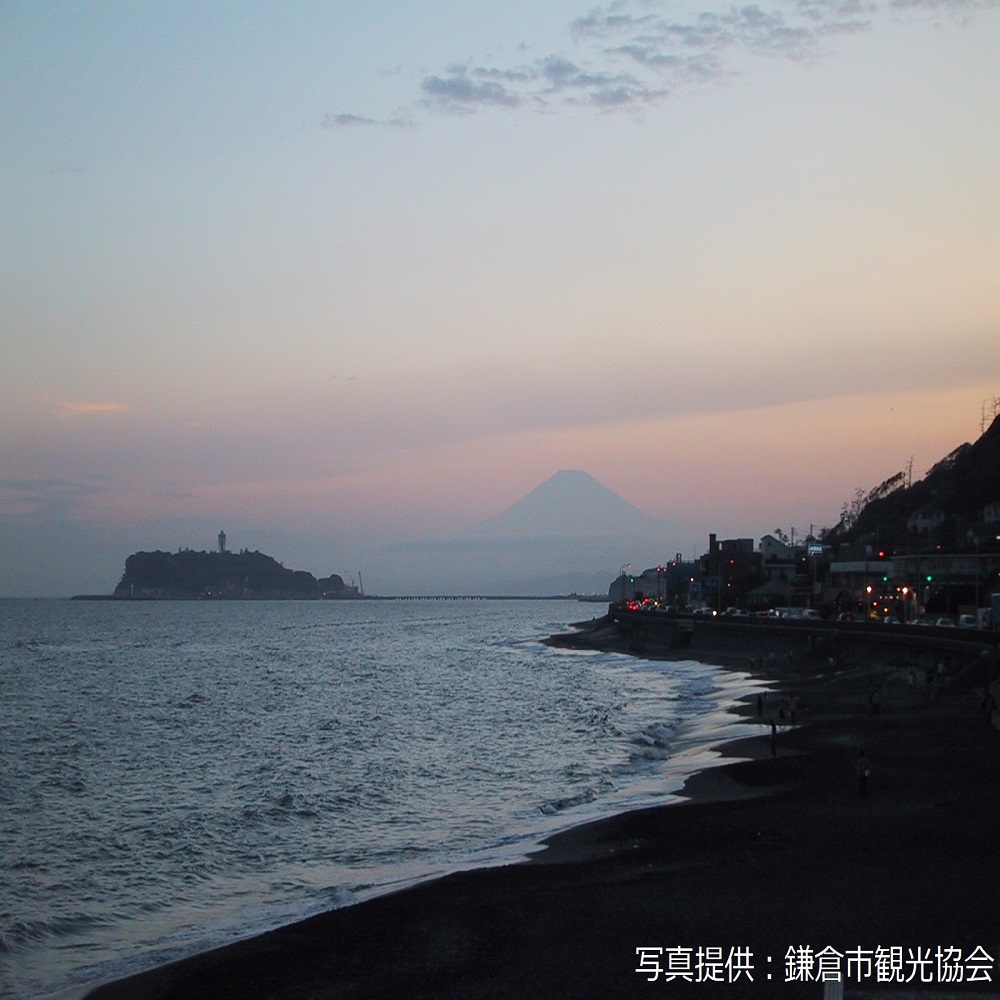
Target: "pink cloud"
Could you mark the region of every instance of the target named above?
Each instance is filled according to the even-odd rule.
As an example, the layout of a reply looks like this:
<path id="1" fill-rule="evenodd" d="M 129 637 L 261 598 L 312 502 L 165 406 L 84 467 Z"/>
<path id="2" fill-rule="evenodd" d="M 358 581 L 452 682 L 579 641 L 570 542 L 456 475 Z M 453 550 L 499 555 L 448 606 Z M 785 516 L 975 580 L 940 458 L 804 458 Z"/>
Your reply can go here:
<path id="1" fill-rule="evenodd" d="M 58 406 L 59 412 L 65 416 L 78 416 L 116 414 L 126 412 L 128 408 L 125 404 L 107 401 L 59 401 Z"/>

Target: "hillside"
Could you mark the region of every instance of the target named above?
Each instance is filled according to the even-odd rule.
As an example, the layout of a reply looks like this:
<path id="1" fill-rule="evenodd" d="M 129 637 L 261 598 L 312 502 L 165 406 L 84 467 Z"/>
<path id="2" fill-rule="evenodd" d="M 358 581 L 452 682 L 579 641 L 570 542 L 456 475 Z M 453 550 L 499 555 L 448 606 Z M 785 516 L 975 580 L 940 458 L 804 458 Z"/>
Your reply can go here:
<path id="1" fill-rule="evenodd" d="M 1000 419 L 999 415 L 977 441 L 960 445 L 931 468 L 923 479 L 908 485 L 901 471 L 868 493 L 866 501 L 851 513 L 845 512 L 845 519 L 827 534 L 824 540 L 833 544 L 868 542 L 887 550 L 956 549 L 979 542 L 995 541 L 995 532 L 983 533 L 983 513 L 985 506 L 1000 503 Z M 919 532 L 912 531 L 911 516 L 921 512 L 940 516 L 940 522 L 931 530 Z"/>

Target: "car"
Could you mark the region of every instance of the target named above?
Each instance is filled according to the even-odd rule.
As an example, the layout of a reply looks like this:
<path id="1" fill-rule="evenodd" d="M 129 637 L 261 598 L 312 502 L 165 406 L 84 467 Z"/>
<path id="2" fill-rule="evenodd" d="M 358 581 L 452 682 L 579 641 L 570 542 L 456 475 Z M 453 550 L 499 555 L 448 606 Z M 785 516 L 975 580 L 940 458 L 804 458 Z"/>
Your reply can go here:
<path id="1" fill-rule="evenodd" d="M 974 629 L 980 627 L 976 616 L 969 614 L 963 614 L 959 616 L 958 627 L 963 628 L 969 628 Z"/>
<path id="2" fill-rule="evenodd" d="M 935 624 L 939 627 L 955 627 L 955 623 L 951 618 L 945 617 L 939 617 Z"/>
<path id="3" fill-rule="evenodd" d="M 699 608 L 695 608 L 692 614 L 696 616 L 701 616 L 714 617 L 718 614 L 716 610 L 708 607 L 701 607 Z"/>

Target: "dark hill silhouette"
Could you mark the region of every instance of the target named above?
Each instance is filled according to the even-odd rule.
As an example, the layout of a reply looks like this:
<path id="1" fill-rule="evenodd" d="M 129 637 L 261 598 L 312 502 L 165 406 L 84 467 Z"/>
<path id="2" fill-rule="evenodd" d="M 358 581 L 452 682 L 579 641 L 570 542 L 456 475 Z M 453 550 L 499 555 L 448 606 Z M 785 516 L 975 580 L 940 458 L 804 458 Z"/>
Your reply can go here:
<path id="1" fill-rule="evenodd" d="M 997 416 L 977 441 L 960 445 L 931 468 L 922 480 L 906 485 L 906 476 L 900 471 L 869 492 L 863 506 L 829 532 L 825 540 L 834 543 L 870 542 L 890 550 L 947 547 L 951 549 L 967 545 L 970 539 L 982 534 L 983 507 L 1000 501 L 1000 416 Z M 924 538 L 915 538 L 908 530 L 909 518 L 921 510 L 935 510 L 943 516 L 942 524 Z"/>
<path id="2" fill-rule="evenodd" d="M 249 598 L 308 599 L 324 597 L 357 597 L 355 588 L 345 586 L 343 579 L 337 574 L 318 580 L 311 573 L 287 569 L 271 557 L 256 551 L 229 552 L 182 550 L 176 553 L 160 551 L 134 553 L 127 558 L 124 574 L 114 592 L 116 597 L 134 597 L 176 599 L 207 598 L 245 599 Z"/>

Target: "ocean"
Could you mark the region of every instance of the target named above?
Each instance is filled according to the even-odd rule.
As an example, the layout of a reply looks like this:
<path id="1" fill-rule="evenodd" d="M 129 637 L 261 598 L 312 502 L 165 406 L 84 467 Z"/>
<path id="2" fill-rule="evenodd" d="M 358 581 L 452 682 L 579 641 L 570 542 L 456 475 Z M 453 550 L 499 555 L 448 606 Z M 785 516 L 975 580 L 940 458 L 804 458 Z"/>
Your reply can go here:
<path id="1" fill-rule="evenodd" d="M 547 834 L 596 818 L 673 799 L 685 776 L 719 761 L 711 746 L 756 730 L 728 712 L 736 700 L 760 690 L 748 675 L 688 661 L 658 662 L 617 654 L 552 648 L 540 640 L 603 611 L 601 606 L 568 601 L 469 599 L 332 602 L 142 602 L 0 601 L 0 997 L 39 998 L 78 993 L 92 985 L 455 869 L 509 862 L 527 856 Z"/>

